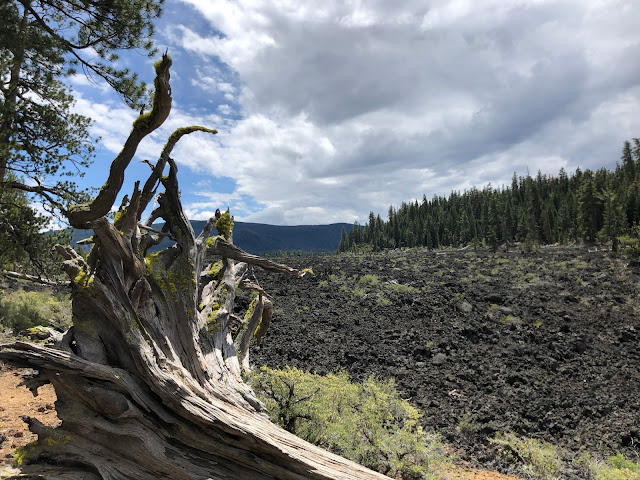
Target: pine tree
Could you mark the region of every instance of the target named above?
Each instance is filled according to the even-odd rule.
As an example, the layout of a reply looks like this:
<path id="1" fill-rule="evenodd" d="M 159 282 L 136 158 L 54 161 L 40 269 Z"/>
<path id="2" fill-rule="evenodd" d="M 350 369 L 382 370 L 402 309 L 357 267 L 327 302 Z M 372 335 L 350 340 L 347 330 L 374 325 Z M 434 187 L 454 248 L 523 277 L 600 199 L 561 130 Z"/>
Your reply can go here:
<path id="1" fill-rule="evenodd" d="M 527 176 L 524 183 L 525 187 L 524 223 L 526 231 L 524 238 L 527 250 L 532 251 L 538 247 L 538 224 L 536 218 L 536 198 L 534 190 L 534 180 L 529 176 Z"/>
<path id="2" fill-rule="evenodd" d="M 572 223 L 570 217 L 568 204 L 567 202 L 563 202 L 560 207 L 557 217 L 558 232 L 558 236 L 557 240 L 561 243 L 567 243 L 571 237 L 571 227 Z"/>
<path id="3" fill-rule="evenodd" d="M 622 162 L 622 169 L 624 181 L 625 184 L 628 184 L 634 181 L 636 176 L 636 166 L 632 156 L 631 145 L 629 141 L 625 141 L 624 144 L 621 158 Z"/>
<path id="4" fill-rule="evenodd" d="M 514 226 L 513 218 L 512 205 L 511 198 L 503 192 L 502 197 L 504 204 L 503 214 L 500 219 L 501 235 L 505 245 L 505 251 L 509 251 L 509 245 L 512 240 L 513 236 Z"/>
<path id="5" fill-rule="evenodd" d="M 626 193 L 625 207 L 627 222 L 630 226 L 640 222 L 640 182 L 634 181 L 629 187 Z"/>
<path id="6" fill-rule="evenodd" d="M 341 233 L 341 237 L 338 248 L 338 252 L 344 252 L 348 251 L 350 246 L 349 244 L 349 240 L 347 232 L 345 227 L 342 227 Z"/>
<path id="7" fill-rule="evenodd" d="M 402 204 L 397 210 L 391 205 L 388 211 L 388 221 L 384 222 L 371 213 L 362 238 L 375 249 L 420 245 L 435 248 L 486 242 L 493 247 L 495 238 L 496 242 L 523 241 L 526 249 L 535 249 L 538 243 L 569 243 L 579 240 L 595 241 L 605 225 L 605 207 L 602 193 L 608 190 L 614 194 L 624 213 L 623 229 L 640 221 L 640 139 L 633 139 L 633 145 L 626 141 L 623 150 L 623 163 L 612 172 L 602 168 L 595 171 L 577 169 L 571 176 L 562 167 L 556 178 L 539 172 L 535 178 L 513 175 L 510 186 L 495 190 L 489 185 L 481 191 L 474 187 L 462 193 L 452 192 L 448 198 L 435 195 L 429 201 L 424 194 L 421 205 L 415 201 Z"/>
<path id="8" fill-rule="evenodd" d="M 366 242 L 371 244 L 373 241 L 376 224 L 375 223 L 375 216 L 373 211 L 370 211 L 369 215 L 369 219 L 367 224 L 365 227 L 364 235 L 364 239 Z"/>
<path id="9" fill-rule="evenodd" d="M 360 222 L 355 221 L 348 235 L 349 244 L 352 248 L 363 243 L 363 233 L 362 228 L 359 223 Z"/>
<path id="10" fill-rule="evenodd" d="M 563 166 L 559 171 L 558 178 L 558 184 L 559 190 L 562 194 L 566 194 L 569 188 L 569 179 L 566 171 Z"/>
<path id="11" fill-rule="evenodd" d="M 497 251 L 498 242 L 499 220 L 498 216 L 496 199 L 494 195 L 492 195 L 489 201 L 488 207 L 487 220 L 486 240 L 488 245 L 493 252 Z"/>
<path id="12" fill-rule="evenodd" d="M 624 233 L 627 228 L 625 217 L 622 205 L 617 196 L 612 189 L 608 189 L 597 196 L 602 202 L 604 212 L 603 219 L 603 226 L 598 235 L 604 241 L 612 243 L 612 251 L 618 252 L 618 237 Z"/>
<path id="13" fill-rule="evenodd" d="M 55 234 L 41 234 L 50 221 L 47 217 L 37 213 L 29 204 L 29 200 L 26 193 L 16 189 L 0 187 L 0 251 L 0 268 L 38 275 L 58 273 L 59 269 L 50 253 L 51 249 L 55 244 L 70 240 L 65 232 L 61 231 Z M 22 228 L 15 228 L 16 224 Z"/>
<path id="14" fill-rule="evenodd" d="M 633 138 L 634 146 L 632 150 L 632 155 L 635 163 L 636 181 L 640 181 L 640 138 Z"/>
<path id="15" fill-rule="evenodd" d="M 163 0 L 98 0 L 88 1 L 9 0 L 0 3 L 0 137 L 0 186 L 37 195 L 46 210 L 65 212 L 71 203 L 83 201 L 86 197 L 70 177 L 80 175 L 93 156 L 94 146 L 89 134 L 90 119 L 71 112 L 74 100 L 64 80 L 79 69 L 96 80 L 103 80 L 119 94 L 129 106 L 139 108 L 146 97 L 146 85 L 127 69 L 117 69 L 113 65 L 118 58 L 117 51 L 132 49 L 154 52 L 150 37 L 153 32 L 152 20 L 160 14 Z M 16 231 L 24 226 L 13 224 Z M 24 218 L 35 218 L 25 212 Z"/>
<path id="16" fill-rule="evenodd" d="M 578 194 L 578 228 L 583 240 L 588 241 L 594 241 L 598 232 L 598 199 L 593 177 L 593 173 L 589 170 L 585 170 L 582 181 Z"/>

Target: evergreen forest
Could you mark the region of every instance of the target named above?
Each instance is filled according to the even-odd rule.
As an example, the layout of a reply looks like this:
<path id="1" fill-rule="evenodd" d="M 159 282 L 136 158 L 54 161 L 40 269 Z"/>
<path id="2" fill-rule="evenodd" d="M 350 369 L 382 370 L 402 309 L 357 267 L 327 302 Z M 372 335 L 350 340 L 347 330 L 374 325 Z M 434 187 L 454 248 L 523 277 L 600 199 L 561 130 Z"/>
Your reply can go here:
<path id="1" fill-rule="evenodd" d="M 399 208 L 390 206 L 386 221 L 372 212 L 363 228 L 357 221 L 349 232 L 342 230 L 338 252 L 370 250 L 377 251 L 390 248 L 413 247 L 441 248 L 483 244 L 494 250 L 500 245 L 508 246 L 520 241 L 528 251 L 544 244 L 598 243 L 611 243 L 613 249 L 617 250 L 620 237 L 636 231 L 640 218 L 640 139 L 634 138 L 632 142 L 624 141 L 621 160 L 613 171 L 603 168 L 594 171 L 577 169 L 573 174 L 567 173 L 563 167 L 555 177 L 538 172 L 535 177 L 513 175 L 511 185 L 496 189 L 490 184 L 480 190 L 475 187 L 462 193 L 453 191 L 447 198 L 436 195 L 429 200 L 424 194 L 422 201 L 403 202 Z"/>

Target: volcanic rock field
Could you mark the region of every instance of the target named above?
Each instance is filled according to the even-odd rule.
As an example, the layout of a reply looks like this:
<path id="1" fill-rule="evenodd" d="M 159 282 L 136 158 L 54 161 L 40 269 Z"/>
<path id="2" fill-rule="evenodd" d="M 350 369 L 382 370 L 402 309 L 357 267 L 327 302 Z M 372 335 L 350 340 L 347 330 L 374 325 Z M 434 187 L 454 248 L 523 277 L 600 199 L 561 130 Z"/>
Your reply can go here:
<path id="1" fill-rule="evenodd" d="M 640 451 L 640 328 L 639 274 L 624 259 L 607 252 L 577 248 L 546 248 L 536 253 L 512 252 L 399 250 L 380 253 L 290 257 L 276 259 L 298 268 L 311 267 L 316 275 L 297 278 L 256 271 L 259 281 L 275 302 L 273 323 L 261 347 L 252 349 L 252 364 L 276 367 L 287 365 L 321 373 L 343 369 L 359 381 L 371 375 L 395 379 L 400 392 L 424 413 L 423 426 L 439 433 L 461 458 L 488 467 L 504 468 L 489 441 L 497 432 L 509 432 L 554 443 L 566 458 L 575 459 L 586 451 L 602 458 L 620 451 L 635 459 Z"/>

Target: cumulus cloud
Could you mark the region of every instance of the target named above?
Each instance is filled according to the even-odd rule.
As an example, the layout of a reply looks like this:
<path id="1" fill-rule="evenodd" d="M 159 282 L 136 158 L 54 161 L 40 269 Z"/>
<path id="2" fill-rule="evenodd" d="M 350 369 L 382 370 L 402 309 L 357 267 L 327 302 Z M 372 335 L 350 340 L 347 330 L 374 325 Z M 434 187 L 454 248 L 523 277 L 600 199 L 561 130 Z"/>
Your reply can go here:
<path id="1" fill-rule="evenodd" d="M 453 0 L 449 2 L 333 0 L 229 2 L 222 0 L 180 0 L 199 15 L 185 14 L 171 20 L 176 26 L 165 33 L 165 42 L 193 60 L 191 89 L 202 93 L 197 103 L 184 102 L 175 109 L 167 126 L 143 145 L 143 155 L 157 151 L 166 132 L 179 125 L 197 123 L 217 126 L 218 136 L 196 135 L 183 141 L 175 151 L 180 163 L 199 175 L 233 178 L 234 192 L 207 196 L 193 183 L 193 192 L 183 194 L 191 213 L 200 219 L 225 202 L 240 211 L 240 219 L 285 224 L 365 220 L 370 209 L 383 215 L 389 205 L 476 186 L 509 184 L 513 173 L 557 173 L 558 169 L 614 167 L 624 140 L 640 135 L 640 64 L 640 32 L 636 26 L 640 3 L 618 0 L 607 2 L 521 0 Z M 110 139 L 115 134 L 99 123 L 95 128 Z M 105 113 L 105 126 L 120 111 L 116 109 Z M 115 149 L 115 140 L 104 144 Z"/>

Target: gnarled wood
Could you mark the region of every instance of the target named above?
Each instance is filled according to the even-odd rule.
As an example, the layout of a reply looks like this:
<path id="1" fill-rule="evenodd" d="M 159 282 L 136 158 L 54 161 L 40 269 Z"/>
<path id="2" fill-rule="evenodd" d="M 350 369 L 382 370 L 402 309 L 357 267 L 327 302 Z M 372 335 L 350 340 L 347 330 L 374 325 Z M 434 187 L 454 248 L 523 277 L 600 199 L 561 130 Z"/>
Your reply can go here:
<path id="1" fill-rule="evenodd" d="M 129 199 L 123 202 L 113 224 L 102 215 L 106 204 L 115 199 L 127 161 L 118 155 L 105 188 L 92 203 L 71 212 L 74 225 L 88 223 L 94 232 L 92 249 L 86 260 L 69 246 L 57 246 L 73 289 L 73 326 L 55 348 L 19 343 L 0 346 L 0 358 L 41 371 L 29 384 L 35 390 L 44 383 L 53 383 L 58 399 L 55 406 L 62 425 L 52 430 L 32 419 L 26 419 L 39 440 L 19 453 L 21 471 L 37 478 L 118 479 L 360 479 L 385 477 L 309 444 L 270 423 L 262 405 L 242 379 L 241 372 L 249 368 L 249 349 L 252 341 L 260 341 L 269 325 L 273 308 L 267 295 L 251 277 L 252 266 L 301 277 L 306 273 L 242 251 L 232 243 L 233 218 L 229 212 L 217 213 L 196 237 L 180 203 L 176 164 L 168 154 L 181 136 L 195 131 L 216 132 L 199 126 L 174 132 L 143 188 L 137 183 Z M 248 312 L 241 317 L 235 314 L 236 288 L 254 290 L 257 294 Z M 140 229 L 141 214 L 160 185 L 165 188 L 158 196 L 158 207 Z M 166 234 L 177 242 L 161 252 L 148 254 L 147 249 Z M 135 125 L 131 135 L 146 135 L 160 119 L 145 126 Z M 166 222 L 160 234 L 150 224 L 160 217 Z M 160 111 L 171 104 L 158 100 Z M 163 95 L 169 92 L 168 83 L 162 86 Z M 209 237 L 215 227 L 219 236 Z M 163 176 L 166 164 L 170 172 Z"/>
<path id="2" fill-rule="evenodd" d="M 134 121 L 132 129 L 121 151 L 112 163 L 108 178 L 99 193 L 90 203 L 76 206 L 65 213 L 70 223 L 74 228 L 87 228 L 90 222 L 107 214 L 111 209 L 124 181 L 124 173 L 135 153 L 140 142 L 149 134 L 162 125 L 170 113 L 172 101 L 170 83 L 170 67 L 172 63 L 171 58 L 166 54 L 155 64 L 156 76 L 154 83 L 155 88 L 151 112 L 143 113 Z"/>

